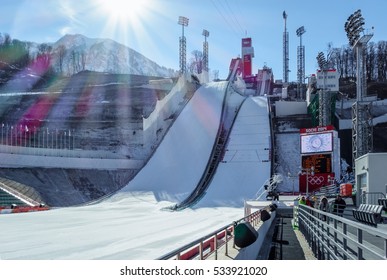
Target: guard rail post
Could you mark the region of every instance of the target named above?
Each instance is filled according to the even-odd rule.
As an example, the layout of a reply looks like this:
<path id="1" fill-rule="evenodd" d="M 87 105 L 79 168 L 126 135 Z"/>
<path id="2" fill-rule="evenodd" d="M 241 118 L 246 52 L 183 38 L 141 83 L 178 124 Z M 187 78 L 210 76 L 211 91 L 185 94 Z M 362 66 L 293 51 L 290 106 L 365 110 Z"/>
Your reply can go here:
<path id="1" fill-rule="evenodd" d="M 217 239 L 217 235 L 215 232 L 214 239 L 214 250 L 215 260 L 219 259 L 217 257 L 218 253 L 218 249 L 217 242 L 218 244 Z"/>
<path id="2" fill-rule="evenodd" d="M 200 241 L 199 248 L 199 254 L 200 260 L 203 260 L 203 241 Z"/>
<path id="3" fill-rule="evenodd" d="M 228 236 L 228 229 L 226 228 L 224 232 L 225 236 L 225 255 L 228 256 L 228 239 L 229 241 Z"/>
<path id="4" fill-rule="evenodd" d="M 357 242 L 361 244 L 363 243 L 363 233 L 361 229 L 357 229 L 357 233 L 358 239 L 357 237 Z M 363 250 L 359 245 L 358 250 L 358 258 L 359 260 L 363 259 Z"/>

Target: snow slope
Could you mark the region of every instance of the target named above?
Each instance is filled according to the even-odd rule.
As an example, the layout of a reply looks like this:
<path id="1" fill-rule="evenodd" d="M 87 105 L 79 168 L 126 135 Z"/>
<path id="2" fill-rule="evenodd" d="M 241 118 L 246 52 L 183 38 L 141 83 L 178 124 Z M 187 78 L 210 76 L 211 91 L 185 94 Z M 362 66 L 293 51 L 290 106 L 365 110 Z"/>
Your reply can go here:
<path id="1" fill-rule="evenodd" d="M 98 204 L 81 207 L 71 207 L 36 213 L 13 214 L 0 216 L 0 226 L 2 230 L 0 237 L 0 259 L 130 259 L 134 260 L 147 259 L 155 259 L 200 237 L 243 217 L 243 197 L 250 198 L 256 193 L 257 187 L 268 178 L 270 164 L 261 161 L 267 159 L 267 136 L 268 118 L 266 100 L 262 98 L 250 98 L 243 104 L 232 132 L 228 150 L 205 197 L 194 208 L 176 212 L 163 211 L 161 209 L 186 196 L 194 187 L 203 170 L 213 144 L 220 117 L 222 100 L 227 83 L 221 82 L 208 84 L 197 91 L 173 125 L 150 161 L 132 182 L 120 192 L 108 199 Z"/>
<path id="2" fill-rule="evenodd" d="M 243 207 L 245 199 L 254 198 L 257 192 L 270 177 L 270 162 L 269 158 L 270 138 L 270 128 L 268 118 L 267 100 L 263 97 L 255 97 L 246 99 L 239 112 L 234 127 L 229 138 L 229 141 L 223 162 L 219 165 L 211 185 L 203 199 L 197 205 L 211 207 L 218 206 L 231 207 Z"/>
<path id="3" fill-rule="evenodd" d="M 195 188 L 197 183 L 202 175 L 208 161 L 215 139 L 220 120 L 223 99 L 228 82 L 220 82 L 203 86 L 198 89 L 188 104 L 168 132 L 158 149 L 142 171 L 135 177 L 123 191 L 152 191 L 158 200 L 181 201 Z"/>

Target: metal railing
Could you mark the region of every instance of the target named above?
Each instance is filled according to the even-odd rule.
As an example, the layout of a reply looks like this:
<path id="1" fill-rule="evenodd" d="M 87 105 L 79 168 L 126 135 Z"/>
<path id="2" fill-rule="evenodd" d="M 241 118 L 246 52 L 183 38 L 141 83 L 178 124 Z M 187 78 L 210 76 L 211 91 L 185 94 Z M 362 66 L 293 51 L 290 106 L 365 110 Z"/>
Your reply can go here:
<path id="1" fill-rule="evenodd" d="M 255 212 L 249 215 L 223 227 L 194 241 L 193 241 L 186 245 L 176 249 L 171 252 L 164 255 L 158 258 L 158 260 L 203 260 L 208 259 L 211 255 L 212 259 L 218 260 L 220 248 L 224 249 L 224 254 L 228 256 L 230 247 L 235 248 L 234 239 L 234 230 L 236 225 L 242 221 L 246 221 L 250 223 L 254 228 L 258 228 L 261 223 L 261 211 L 270 209 L 266 207 Z"/>
<path id="2" fill-rule="evenodd" d="M 387 231 L 385 225 L 376 228 L 329 213 L 324 212 L 304 205 L 295 206 L 296 217 L 294 217 L 300 230 L 304 235 L 317 259 L 361 260 L 366 259 L 372 260 L 387 259 Z"/>
<path id="3" fill-rule="evenodd" d="M 318 189 L 318 190 L 314 192 L 314 195 L 319 196 L 334 197 L 338 194 L 340 193 L 340 187 L 335 184 L 330 184 L 332 185 L 323 186 Z"/>
<path id="4" fill-rule="evenodd" d="M 378 204 L 378 199 L 381 198 L 386 198 L 386 196 L 384 193 L 380 192 L 363 192 L 360 197 L 360 203 L 374 204 Z"/>

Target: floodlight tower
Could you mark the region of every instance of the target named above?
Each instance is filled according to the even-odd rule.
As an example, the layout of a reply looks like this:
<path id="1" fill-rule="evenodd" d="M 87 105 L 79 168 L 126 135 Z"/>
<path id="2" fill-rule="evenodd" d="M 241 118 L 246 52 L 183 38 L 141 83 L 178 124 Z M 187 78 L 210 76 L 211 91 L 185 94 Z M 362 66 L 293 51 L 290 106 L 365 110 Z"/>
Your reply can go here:
<path id="1" fill-rule="evenodd" d="M 328 94 L 325 87 L 325 81 L 327 73 L 328 68 L 328 64 L 326 59 L 323 53 L 319 52 L 316 58 L 321 72 L 322 72 L 323 78 L 323 86 L 321 90 L 320 88 L 319 95 L 319 126 L 326 126 L 330 124 L 330 115 L 331 117 L 330 110 L 330 102 Z"/>
<path id="2" fill-rule="evenodd" d="M 356 52 L 356 101 L 352 106 L 352 139 L 353 167 L 354 165 L 355 159 L 371 151 L 373 143 L 372 134 L 373 125 L 372 124 L 372 118 L 370 112 L 371 106 L 371 102 L 364 101 L 363 98 L 367 92 L 365 61 L 365 55 L 364 51 L 369 40 L 372 38 L 373 34 L 365 34 L 363 26 L 364 24 L 364 19 L 361 14 L 361 10 L 359 9 L 350 16 L 348 18 L 344 26 L 350 45 Z"/>
<path id="3" fill-rule="evenodd" d="M 300 39 L 300 44 L 297 49 L 297 61 L 298 67 L 297 76 L 298 80 L 297 89 L 297 97 L 302 100 L 303 90 L 303 85 L 305 78 L 305 49 L 303 45 L 302 44 L 302 36 L 306 31 L 304 27 L 305 26 L 302 26 L 295 31 L 297 35 Z"/>
<path id="4" fill-rule="evenodd" d="M 203 51 L 203 71 L 207 72 L 209 71 L 208 62 L 208 57 L 209 51 L 208 46 L 207 37 L 209 37 L 209 31 L 205 30 L 203 30 L 202 35 L 204 36 Z"/>
<path id="5" fill-rule="evenodd" d="M 284 26 L 283 39 L 283 83 L 286 84 L 288 83 L 289 71 L 289 35 L 287 29 L 287 24 L 286 26 L 287 20 L 287 15 L 285 11 L 283 11 Z"/>
<path id="6" fill-rule="evenodd" d="M 183 74 L 186 72 L 186 39 L 184 35 L 184 27 L 187 26 L 188 26 L 189 19 L 185 17 L 179 15 L 178 24 L 182 26 L 182 35 L 179 40 L 179 59 L 180 73 Z"/>

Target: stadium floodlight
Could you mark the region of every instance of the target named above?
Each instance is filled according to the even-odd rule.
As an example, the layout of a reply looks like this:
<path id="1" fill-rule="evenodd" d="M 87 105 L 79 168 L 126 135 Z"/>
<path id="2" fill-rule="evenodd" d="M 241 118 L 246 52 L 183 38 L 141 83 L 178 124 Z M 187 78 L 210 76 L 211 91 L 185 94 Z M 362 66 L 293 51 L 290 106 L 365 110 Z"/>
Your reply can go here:
<path id="1" fill-rule="evenodd" d="M 326 70 L 327 66 L 327 61 L 323 52 L 319 52 L 316 58 L 317 59 L 318 65 L 321 71 L 322 70 Z"/>
<path id="2" fill-rule="evenodd" d="M 307 31 L 305 30 L 304 26 L 300 26 L 302 27 L 299 27 L 296 31 L 297 36 L 300 37 Z"/>
<path id="3" fill-rule="evenodd" d="M 188 26 L 189 20 L 188 18 L 183 16 L 179 16 L 178 23 L 180 25 L 184 26 Z"/>
<path id="4" fill-rule="evenodd" d="M 300 44 L 297 48 L 297 81 L 298 79 L 297 86 L 297 97 L 301 99 L 303 98 L 303 84 L 305 80 L 305 48 L 302 44 L 302 36 L 306 31 L 303 25 L 296 30 L 297 35 L 300 39 Z"/>
<path id="5" fill-rule="evenodd" d="M 202 35 L 207 38 L 208 36 L 209 38 L 209 31 L 204 29 L 203 30 Z"/>
<path id="6" fill-rule="evenodd" d="M 318 65 L 322 74 L 323 84 L 323 86 L 319 94 L 319 126 L 325 126 L 330 124 L 330 112 L 329 99 L 326 92 L 324 91 L 326 90 L 325 85 L 326 73 L 328 69 L 328 65 L 327 61 L 323 52 L 319 52 L 316 58 L 318 63 Z"/>
<path id="7" fill-rule="evenodd" d="M 365 31 L 363 25 L 365 24 L 364 19 L 361 14 L 361 10 L 360 9 L 356 11 L 356 12 L 349 16 L 344 26 L 345 31 L 346 31 L 349 42 L 351 46 L 355 46 L 356 42 L 359 40 L 361 32 Z"/>
<path id="8" fill-rule="evenodd" d="M 180 37 L 179 44 L 179 48 L 180 52 L 179 57 L 180 71 L 182 74 L 186 72 L 186 39 L 184 35 L 184 27 L 187 26 L 188 26 L 189 19 L 187 17 L 179 16 L 178 20 L 178 24 L 182 26 L 182 36 Z"/>
<path id="9" fill-rule="evenodd" d="M 366 62 L 366 54 L 365 52 L 368 41 L 372 38 L 373 34 L 370 33 L 364 34 L 364 19 L 361 14 L 361 10 L 359 9 L 349 16 L 344 26 L 350 45 L 356 52 L 356 101 L 352 107 L 353 112 L 352 116 L 352 142 L 353 166 L 355 166 L 355 159 L 371 151 L 372 151 L 372 133 L 373 127 L 370 109 L 371 107 L 371 102 L 364 101 L 363 98 L 367 93 Z"/>

